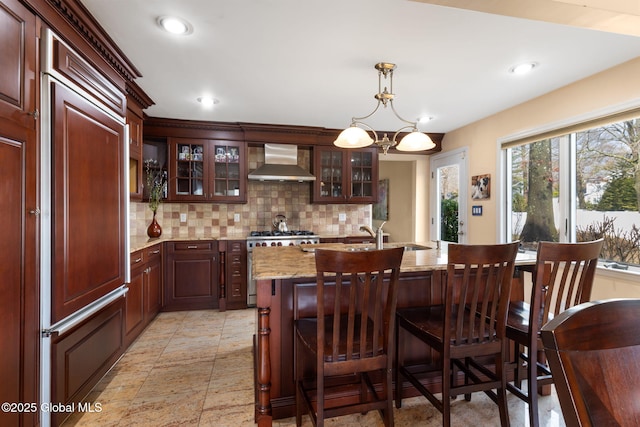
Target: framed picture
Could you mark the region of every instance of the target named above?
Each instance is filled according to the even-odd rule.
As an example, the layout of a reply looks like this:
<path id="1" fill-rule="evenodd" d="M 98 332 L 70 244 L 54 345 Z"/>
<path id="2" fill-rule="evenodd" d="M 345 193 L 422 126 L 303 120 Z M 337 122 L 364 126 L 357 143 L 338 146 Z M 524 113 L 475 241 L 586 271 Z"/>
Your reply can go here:
<path id="1" fill-rule="evenodd" d="M 373 214 L 372 216 L 374 220 L 380 220 L 387 221 L 389 218 L 388 210 L 389 196 L 389 179 L 383 179 L 378 182 L 378 194 L 379 202 L 373 205 Z"/>
<path id="2" fill-rule="evenodd" d="M 471 196 L 472 200 L 476 200 L 489 199 L 491 191 L 491 178 L 490 174 L 480 175 L 472 176 L 471 181 Z"/>

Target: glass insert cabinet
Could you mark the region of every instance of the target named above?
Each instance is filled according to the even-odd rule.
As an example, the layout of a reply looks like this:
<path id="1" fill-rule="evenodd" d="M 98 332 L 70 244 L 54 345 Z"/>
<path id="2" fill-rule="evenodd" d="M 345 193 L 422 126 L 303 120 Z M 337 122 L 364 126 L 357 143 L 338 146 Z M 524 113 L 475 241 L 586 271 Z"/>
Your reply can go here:
<path id="1" fill-rule="evenodd" d="M 318 147 L 314 157 L 314 168 L 317 178 L 314 185 L 314 202 L 335 203 L 377 203 L 378 161 L 378 155 L 377 148 L 373 147 L 355 150 Z"/>
<path id="2" fill-rule="evenodd" d="M 169 138 L 168 145 L 170 154 L 169 185 L 169 200 L 182 201 L 225 201 L 238 203 L 246 201 L 246 172 L 246 145 L 242 142 L 179 138 Z"/>

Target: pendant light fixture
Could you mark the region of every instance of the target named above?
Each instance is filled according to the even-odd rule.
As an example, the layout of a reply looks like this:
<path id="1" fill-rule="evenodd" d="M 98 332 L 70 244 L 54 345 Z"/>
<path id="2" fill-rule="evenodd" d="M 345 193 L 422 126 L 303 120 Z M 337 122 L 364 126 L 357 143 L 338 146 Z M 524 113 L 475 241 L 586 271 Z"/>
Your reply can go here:
<path id="1" fill-rule="evenodd" d="M 396 67 L 393 63 L 380 62 L 374 65 L 378 73 L 379 82 L 378 93 L 374 96 L 377 100 L 377 105 L 371 113 L 362 117 L 353 117 L 350 127 L 342 131 L 334 142 L 337 147 L 344 148 L 360 148 L 375 144 L 383 149 L 383 153 L 387 154 L 389 148 L 394 147 L 400 151 L 419 151 L 432 149 L 436 146 L 428 135 L 417 130 L 417 122 L 409 121 L 401 117 L 394 108 L 393 101 L 394 97 L 393 90 L 393 72 Z M 362 121 L 374 115 L 381 105 L 386 108 L 389 104 L 394 115 L 405 124 L 394 133 L 391 140 L 385 132 L 381 140 L 377 132 L 370 126 Z M 406 135 L 397 143 L 397 138 L 400 133 L 410 129 L 410 133 Z M 389 87 L 382 88 L 383 82 L 389 79 Z M 369 134 L 365 128 L 372 132 L 374 139 Z"/>

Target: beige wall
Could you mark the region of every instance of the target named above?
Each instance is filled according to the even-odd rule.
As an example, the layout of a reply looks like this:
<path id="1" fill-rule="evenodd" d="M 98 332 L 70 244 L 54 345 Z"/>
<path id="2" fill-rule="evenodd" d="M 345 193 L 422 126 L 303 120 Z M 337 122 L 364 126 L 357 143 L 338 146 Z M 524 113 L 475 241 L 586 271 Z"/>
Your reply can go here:
<path id="1" fill-rule="evenodd" d="M 531 133 L 539 129 L 570 122 L 574 119 L 600 114 L 618 106 L 635 104 L 640 106 L 640 57 L 636 59 L 527 102 L 446 134 L 443 143 L 443 150 L 450 150 L 465 146 L 469 146 L 469 176 L 488 173 L 492 174 L 492 195 L 491 200 L 484 202 L 483 217 L 474 217 L 468 212 L 469 227 L 468 232 L 469 243 L 477 243 L 498 240 L 499 191 L 501 183 L 497 164 L 499 153 L 499 140 L 518 134 Z"/>
<path id="2" fill-rule="evenodd" d="M 534 134 L 536 130 L 553 128 L 583 119 L 608 113 L 627 107 L 640 106 L 640 57 L 633 60 L 562 88 L 454 131 L 447 133 L 443 141 L 443 150 L 452 150 L 466 145 L 469 149 L 469 176 L 487 173 L 492 175 L 492 199 L 484 202 L 483 217 L 473 217 L 468 211 L 468 244 L 499 241 L 499 211 L 501 179 L 497 164 L 499 157 L 499 140 L 512 139 L 514 135 Z M 621 279 L 621 275 L 599 274 L 593 294 L 593 298 L 622 297 L 640 297 L 640 284 L 637 278 Z M 535 80 L 535 74 L 530 77 Z"/>
<path id="3" fill-rule="evenodd" d="M 415 163 L 410 161 L 381 161 L 379 169 L 379 179 L 389 179 L 389 218 L 383 228 L 385 232 L 390 234 L 390 241 L 402 242 L 413 241 L 414 237 L 415 198 L 413 197 L 415 184 L 414 174 L 415 172 Z M 381 221 L 374 220 L 374 225 L 378 225 Z"/>
<path id="4" fill-rule="evenodd" d="M 429 216 L 428 211 L 429 189 L 428 169 L 429 157 L 422 155 L 400 154 L 379 155 L 379 179 L 389 178 L 390 182 L 389 220 L 383 229 L 390 234 L 390 241 L 420 242 L 425 243 L 429 241 Z M 373 221 L 374 226 L 378 225 L 381 221 Z"/>

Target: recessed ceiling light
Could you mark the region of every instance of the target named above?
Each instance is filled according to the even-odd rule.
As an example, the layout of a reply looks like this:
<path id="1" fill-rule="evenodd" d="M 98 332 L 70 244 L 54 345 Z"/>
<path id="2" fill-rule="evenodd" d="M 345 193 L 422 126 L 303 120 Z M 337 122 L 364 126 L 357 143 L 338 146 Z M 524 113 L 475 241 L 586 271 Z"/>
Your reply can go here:
<path id="1" fill-rule="evenodd" d="M 205 96 L 201 97 L 198 97 L 197 100 L 199 102 L 205 107 L 211 107 L 214 105 L 219 103 L 219 100 L 211 97 Z"/>
<path id="2" fill-rule="evenodd" d="M 525 62 L 527 63 L 523 63 L 512 66 L 509 70 L 509 72 L 513 74 L 520 75 L 525 74 L 533 70 L 538 64 L 535 62 Z"/>
<path id="3" fill-rule="evenodd" d="M 169 16 L 159 16 L 157 20 L 158 25 L 166 31 L 172 33 L 172 34 L 183 35 L 191 34 L 193 31 L 193 27 L 186 21 L 180 18 Z"/>

